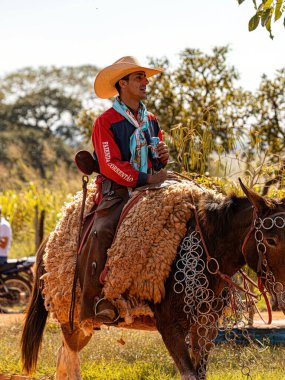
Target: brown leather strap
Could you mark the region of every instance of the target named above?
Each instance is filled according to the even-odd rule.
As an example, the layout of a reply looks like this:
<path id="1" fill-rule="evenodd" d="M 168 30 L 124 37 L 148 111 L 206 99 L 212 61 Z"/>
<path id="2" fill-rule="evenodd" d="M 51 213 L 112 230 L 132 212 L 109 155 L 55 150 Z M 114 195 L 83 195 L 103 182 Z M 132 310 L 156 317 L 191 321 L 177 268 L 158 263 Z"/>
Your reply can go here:
<path id="1" fill-rule="evenodd" d="M 143 191 L 137 194 L 133 197 L 130 200 L 126 205 L 123 210 L 121 215 L 117 226 L 115 235 L 114 240 L 115 240 L 118 231 L 124 219 L 128 213 L 141 198 L 145 195 L 146 191 L 146 190 Z"/>
<path id="2" fill-rule="evenodd" d="M 71 303 L 69 311 L 69 321 L 71 330 L 73 331 L 74 323 L 74 316 L 76 297 L 76 285 L 78 277 L 78 255 L 76 255 L 76 259 L 74 275 L 72 287 L 71 298 Z M 83 223 L 83 218 L 87 193 L 87 190 L 88 176 L 83 175 L 85 176 L 82 176 L 82 184 L 83 194 L 81 207 L 79 225 L 79 229 L 77 247 L 77 251 L 79 250 L 81 238 Z"/>

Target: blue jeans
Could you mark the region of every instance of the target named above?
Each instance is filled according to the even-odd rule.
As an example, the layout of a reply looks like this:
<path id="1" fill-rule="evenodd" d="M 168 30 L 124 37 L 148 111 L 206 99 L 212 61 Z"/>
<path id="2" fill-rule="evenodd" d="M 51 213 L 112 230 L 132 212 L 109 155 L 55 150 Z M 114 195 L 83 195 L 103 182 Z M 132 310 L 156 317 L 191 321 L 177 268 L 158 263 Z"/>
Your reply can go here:
<path id="1" fill-rule="evenodd" d="M 5 256 L 0 256 L 0 264 L 5 264 L 7 261 L 7 257 Z"/>

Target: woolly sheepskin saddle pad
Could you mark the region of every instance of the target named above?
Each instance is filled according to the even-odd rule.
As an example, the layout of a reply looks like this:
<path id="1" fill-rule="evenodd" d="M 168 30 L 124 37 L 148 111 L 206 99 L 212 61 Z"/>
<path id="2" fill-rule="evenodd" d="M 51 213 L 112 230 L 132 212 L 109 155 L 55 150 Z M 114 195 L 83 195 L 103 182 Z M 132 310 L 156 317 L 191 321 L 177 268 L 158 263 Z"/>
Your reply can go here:
<path id="1" fill-rule="evenodd" d="M 165 294 L 164 284 L 170 272 L 172 263 L 175 258 L 179 244 L 186 232 L 186 223 L 193 214 L 193 200 L 196 204 L 205 190 L 189 181 L 180 182 L 170 182 L 169 186 L 151 190 L 146 190 L 141 198 L 130 210 L 122 222 L 112 246 L 108 251 L 108 269 L 103 290 L 106 298 L 118 301 L 117 305 L 121 314 L 125 319 L 129 316 L 127 309 L 131 302 L 125 302 L 121 295 L 125 293 L 129 298 L 138 300 L 136 314 L 151 315 L 150 309 L 146 308 L 146 301 L 160 302 Z M 47 242 L 44 258 L 45 273 L 42 277 L 44 283 L 43 292 L 46 307 L 60 323 L 67 323 L 71 301 L 71 296 L 77 251 L 77 241 L 79 229 L 79 218 L 82 201 L 82 192 L 78 192 L 73 198 L 71 202 L 64 205 L 61 218 L 55 229 L 50 235 Z M 90 183 L 86 200 L 85 215 L 89 212 L 93 204 L 93 196 L 96 189 L 95 184 Z M 80 287 L 77 282 L 74 321 L 78 324 L 80 304 Z"/>

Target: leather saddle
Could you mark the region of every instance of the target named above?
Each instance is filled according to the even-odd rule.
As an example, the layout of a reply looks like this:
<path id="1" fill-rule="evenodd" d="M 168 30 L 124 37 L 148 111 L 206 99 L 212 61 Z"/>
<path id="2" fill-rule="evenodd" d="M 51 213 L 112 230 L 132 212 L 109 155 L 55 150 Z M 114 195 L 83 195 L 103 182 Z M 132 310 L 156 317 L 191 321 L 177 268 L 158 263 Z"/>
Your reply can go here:
<path id="1" fill-rule="evenodd" d="M 100 174 L 100 169 L 99 164 L 97 158 L 95 154 L 93 155 L 89 152 L 85 150 L 81 150 L 76 153 L 75 158 L 74 160 L 78 168 L 82 173 L 86 175 L 90 175 L 95 172 L 96 173 Z"/>

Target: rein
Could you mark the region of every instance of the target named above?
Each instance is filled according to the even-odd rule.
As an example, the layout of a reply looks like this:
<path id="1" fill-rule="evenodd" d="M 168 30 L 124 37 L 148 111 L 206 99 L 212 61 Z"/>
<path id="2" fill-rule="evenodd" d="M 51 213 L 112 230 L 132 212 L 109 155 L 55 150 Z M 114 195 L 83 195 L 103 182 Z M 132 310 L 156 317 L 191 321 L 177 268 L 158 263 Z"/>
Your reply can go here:
<path id="1" fill-rule="evenodd" d="M 262 257 L 259 253 L 258 257 L 257 272 L 257 284 L 252 280 L 241 270 L 240 271 L 240 272 L 253 286 L 259 290 L 265 301 L 266 306 L 268 315 L 268 319 L 267 324 L 271 324 L 272 322 L 272 311 L 269 300 L 267 295 L 267 291 L 265 289 L 261 279 L 262 265 Z M 253 216 L 251 225 L 249 230 L 243 242 L 242 247 L 242 252 L 246 262 L 247 262 L 247 255 L 245 249 L 246 246 L 251 235 L 255 230 L 255 222 L 257 219 L 257 213 L 255 207 L 253 210 Z M 255 309 L 260 317 L 264 323 L 266 323 L 264 319 L 258 309 L 255 305 Z"/>
<path id="2" fill-rule="evenodd" d="M 270 286 L 270 280 L 274 279 L 271 285 L 273 285 L 273 291 L 277 286 L 274 276 L 269 269 L 269 267 L 266 256 L 266 247 L 263 241 L 263 233 L 261 230 L 261 228 L 268 230 L 275 226 L 278 228 L 285 228 L 285 223 L 284 212 L 279 212 L 272 215 L 263 219 L 257 216 L 256 210 L 254 208 L 253 213 L 253 219 L 252 224 L 246 236 L 242 246 L 242 252 L 247 263 L 247 254 L 245 248 L 252 233 L 255 232 L 255 237 L 257 248 L 258 253 L 257 276 L 258 281 L 256 286 L 264 298 L 267 308 L 269 319 L 267 324 L 271 324 L 272 320 L 272 313 L 270 303 L 267 296 L 267 293 L 269 290 L 266 285 Z M 264 265 L 266 269 L 265 276 L 265 282 L 268 283 L 264 286 L 262 279 L 262 265 Z M 261 316 L 257 308 L 256 308 L 260 316 Z"/>

